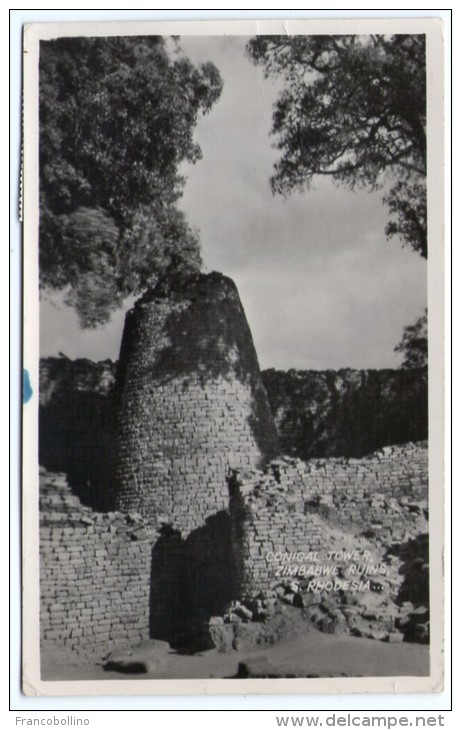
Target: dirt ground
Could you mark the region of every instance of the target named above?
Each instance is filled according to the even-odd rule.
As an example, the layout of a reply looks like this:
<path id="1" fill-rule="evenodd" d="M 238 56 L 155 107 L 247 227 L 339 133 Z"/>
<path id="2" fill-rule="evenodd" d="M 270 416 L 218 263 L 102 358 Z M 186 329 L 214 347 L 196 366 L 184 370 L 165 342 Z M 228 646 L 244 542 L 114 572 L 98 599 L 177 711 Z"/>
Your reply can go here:
<path id="1" fill-rule="evenodd" d="M 252 650 L 221 653 L 214 649 L 196 655 L 184 655 L 173 652 L 167 654 L 157 668 L 149 673 L 131 674 L 104 670 L 102 663 L 84 664 L 74 655 L 60 651 L 44 649 L 42 653 L 42 680 L 52 680 L 166 679 L 231 678 L 236 677 L 240 663 L 264 656 L 272 667 L 276 668 L 277 676 L 320 677 L 333 677 L 426 676 L 430 674 L 429 655 L 429 646 L 409 643 L 391 644 L 369 639 L 346 636 L 332 636 L 315 631 L 268 646 L 257 646 Z"/>

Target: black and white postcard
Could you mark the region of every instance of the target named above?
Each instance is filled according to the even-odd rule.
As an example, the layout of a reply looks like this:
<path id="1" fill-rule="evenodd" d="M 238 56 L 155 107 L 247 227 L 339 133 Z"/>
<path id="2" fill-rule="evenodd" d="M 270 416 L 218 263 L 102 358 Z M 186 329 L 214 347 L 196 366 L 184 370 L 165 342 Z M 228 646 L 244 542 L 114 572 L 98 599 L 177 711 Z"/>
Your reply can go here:
<path id="1" fill-rule="evenodd" d="M 24 145 L 23 668 L 23 692 L 28 695 L 439 692 L 443 689 L 443 294 L 443 32 L 438 19 L 32 24 L 24 30 Z"/>

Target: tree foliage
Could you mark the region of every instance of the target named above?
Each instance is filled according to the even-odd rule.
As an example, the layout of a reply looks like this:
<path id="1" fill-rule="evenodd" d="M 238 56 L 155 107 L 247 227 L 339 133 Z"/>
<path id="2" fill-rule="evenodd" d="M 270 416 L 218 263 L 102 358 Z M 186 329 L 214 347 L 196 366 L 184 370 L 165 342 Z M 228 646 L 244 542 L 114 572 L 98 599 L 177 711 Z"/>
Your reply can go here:
<path id="1" fill-rule="evenodd" d="M 167 274 L 200 269 L 201 261 L 197 237 L 175 205 L 182 192 L 184 180 L 177 171 L 181 161 L 196 162 L 200 157 L 200 149 L 193 139 L 193 131 L 200 114 L 207 113 L 220 95 L 222 85 L 218 70 L 210 63 L 196 67 L 179 54 L 172 58 L 162 37 L 63 38 L 40 43 L 40 285 L 49 290 L 66 289 L 68 302 L 75 306 L 84 325 L 93 326 L 108 319 L 110 313 L 127 295 L 140 292 Z"/>
<path id="2" fill-rule="evenodd" d="M 386 230 L 387 237 L 396 235 L 423 256 L 427 257 L 426 202 L 426 101 L 425 40 L 424 35 L 361 36 L 346 35 L 342 36 L 257 36 L 248 43 L 248 53 L 253 61 L 264 66 L 266 76 L 272 75 L 281 76 L 286 83 L 275 105 L 272 133 L 277 137 L 276 147 L 282 152 L 271 181 L 274 192 L 285 194 L 309 188 L 316 176 L 328 176 L 337 182 L 351 187 L 362 186 L 381 187 L 389 178 L 393 182 L 384 199 L 389 207 L 391 218 Z"/>
<path id="3" fill-rule="evenodd" d="M 415 323 L 404 328 L 402 339 L 394 349 L 395 352 L 402 354 L 404 358 L 402 364 L 402 368 L 412 368 L 427 367 L 428 363 L 428 351 L 427 310 L 426 308 L 424 315 L 417 319 Z"/>

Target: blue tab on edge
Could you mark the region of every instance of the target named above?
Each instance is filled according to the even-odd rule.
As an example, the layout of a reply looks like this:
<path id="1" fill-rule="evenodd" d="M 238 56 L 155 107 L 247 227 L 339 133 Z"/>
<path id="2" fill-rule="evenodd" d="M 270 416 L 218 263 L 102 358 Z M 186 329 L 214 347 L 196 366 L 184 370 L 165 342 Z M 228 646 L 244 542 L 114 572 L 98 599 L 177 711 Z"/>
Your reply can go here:
<path id="1" fill-rule="evenodd" d="M 33 392 L 30 381 L 29 373 L 27 369 L 23 369 L 23 404 L 25 404 L 29 401 L 32 396 Z"/>

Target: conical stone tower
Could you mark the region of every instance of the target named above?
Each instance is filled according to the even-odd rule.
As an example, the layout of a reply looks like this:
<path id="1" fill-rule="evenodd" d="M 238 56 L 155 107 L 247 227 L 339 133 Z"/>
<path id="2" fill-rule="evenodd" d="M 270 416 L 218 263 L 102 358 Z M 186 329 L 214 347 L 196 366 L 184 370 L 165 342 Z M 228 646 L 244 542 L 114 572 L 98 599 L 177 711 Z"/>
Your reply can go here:
<path id="1" fill-rule="evenodd" d="M 195 276 L 172 284 L 167 290 L 159 287 L 147 293 L 127 314 L 119 362 L 119 381 L 122 391 L 119 452 L 116 474 L 117 490 L 116 507 L 124 511 L 135 511 L 154 519 L 160 517 L 186 534 L 203 524 L 208 516 L 228 507 L 229 496 L 226 477 L 231 467 L 259 468 L 278 453 L 278 439 L 262 381 L 252 337 L 235 284 L 228 278 L 216 273 Z"/>

